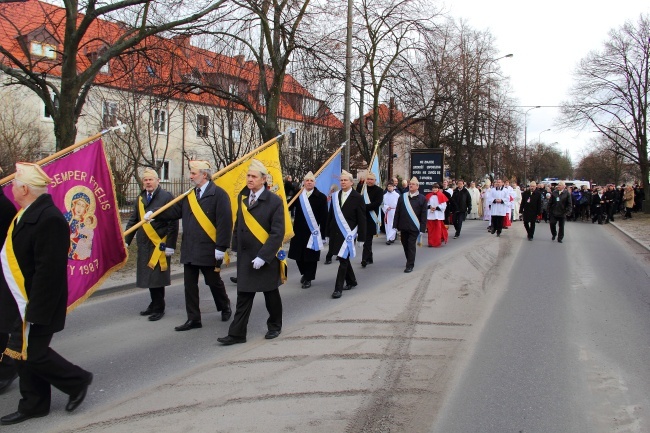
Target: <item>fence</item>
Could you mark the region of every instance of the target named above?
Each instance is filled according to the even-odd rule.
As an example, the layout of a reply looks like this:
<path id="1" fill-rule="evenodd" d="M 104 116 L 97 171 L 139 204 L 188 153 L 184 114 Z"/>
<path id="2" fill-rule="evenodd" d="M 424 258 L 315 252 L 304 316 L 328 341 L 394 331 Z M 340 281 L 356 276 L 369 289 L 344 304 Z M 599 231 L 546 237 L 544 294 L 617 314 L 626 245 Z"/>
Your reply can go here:
<path id="1" fill-rule="evenodd" d="M 125 213 L 132 212 L 134 208 L 134 204 L 142 190 L 142 186 L 133 178 L 129 183 L 122 183 L 116 182 L 115 185 L 118 204 L 120 211 Z M 162 180 L 160 182 L 160 187 L 169 192 L 175 197 L 191 188 L 191 183 L 189 179 L 177 178 L 178 179 Z"/>

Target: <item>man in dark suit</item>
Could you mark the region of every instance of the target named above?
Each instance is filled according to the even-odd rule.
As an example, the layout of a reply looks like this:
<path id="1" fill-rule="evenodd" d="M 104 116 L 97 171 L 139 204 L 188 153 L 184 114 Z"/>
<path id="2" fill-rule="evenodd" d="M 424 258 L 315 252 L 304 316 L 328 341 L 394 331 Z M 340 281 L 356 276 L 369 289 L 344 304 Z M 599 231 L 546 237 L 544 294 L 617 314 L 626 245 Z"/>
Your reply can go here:
<path id="1" fill-rule="evenodd" d="M 457 188 L 453 190 L 453 193 L 451 199 L 451 205 L 453 209 L 453 222 L 455 230 L 454 240 L 460 236 L 463 221 L 465 220 L 466 216 L 472 210 L 471 196 L 468 190 L 464 186 L 464 180 L 458 180 L 456 184 Z"/>
<path id="2" fill-rule="evenodd" d="M 524 226 L 527 232 L 527 237 L 529 241 L 532 241 L 534 236 L 536 225 L 537 216 L 541 214 L 542 210 L 542 199 L 541 194 L 537 189 L 537 185 L 535 181 L 531 181 L 529 185 L 529 189 L 522 194 L 522 199 L 519 211 L 523 216 L 523 220 Z"/>
<path id="3" fill-rule="evenodd" d="M 233 237 L 233 251 L 237 251 L 237 301 L 234 319 L 229 328 L 228 335 L 216 340 L 224 345 L 229 345 L 246 342 L 247 326 L 256 292 L 263 292 L 268 313 L 266 339 L 272 339 L 280 336 L 282 325 L 282 305 L 279 289 L 285 269 L 284 257 L 278 255 L 282 246 L 285 232 L 285 221 L 284 204 L 281 198 L 267 189 L 265 185 L 269 170 L 259 161 L 253 158 L 247 173 L 247 189 L 240 193 L 238 199 L 238 208 Z"/>
<path id="4" fill-rule="evenodd" d="M 365 185 L 365 189 L 368 199 L 366 200 L 363 191 L 360 193 L 364 195 L 364 200 L 366 211 L 366 233 L 365 238 L 359 238 L 363 242 L 363 248 L 361 266 L 365 268 L 369 264 L 373 263 L 372 243 L 374 235 L 378 234 L 378 223 L 381 223 L 380 209 L 383 201 L 383 191 L 380 186 L 376 185 L 376 177 L 374 173 L 370 172 L 366 176 Z"/>
<path id="5" fill-rule="evenodd" d="M 550 228 L 552 236 L 552 240 L 555 240 L 557 235 L 558 243 L 562 243 L 564 236 L 564 228 L 566 219 L 572 210 L 572 200 L 571 195 L 565 188 L 564 182 L 560 181 L 555 189 L 551 194 L 548 206 L 548 211 L 550 219 Z M 556 233 L 556 225 L 559 225 L 559 229 Z"/>
<path id="6" fill-rule="evenodd" d="M 341 191 L 332 195 L 332 204 L 329 211 L 327 227 L 329 231 L 330 249 L 337 257 L 339 264 L 334 290 L 332 297 L 336 299 L 342 297 L 342 290 L 349 290 L 355 287 L 358 283 L 350 262 L 350 258 L 356 256 L 355 245 L 356 239 L 364 239 L 366 231 L 366 216 L 364 198 L 352 188 L 353 176 L 343 169 L 340 179 Z"/>
<path id="7" fill-rule="evenodd" d="M 16 424 L 31 418 L 46 416 L 50 411 L 51 385 L 70 396 L 65 410 L 73 412 L 81 403 L 85 397 L 93 375 L 66 360 L 49 347 L 53 334 L 64 329 L 68 294 L 67 277 L 70 240 L 70 229 L 60 210 L 54 204 L 52 198 L 47 192 L 47 186 L 52 181 L 38 165 L 18 162 L 12 190 L 15 201 L 21 208 L 10 227 L 2 252 L 2 266 L 10 271 L 5 277 L 7 284 L 11 289 L 13 302 L 0 304 L 0 314 L 7 323 L 14 323 L 18 317 L 24 317 L 26 344 L 14 351 L 20 382 L 21 399 L 17 411 L 0 419 L 2 425 Z"/>
<path id="8" fill-rule="evenodd" d="M 311 170 L 303 179 L 303 190 L 300 197 L 296 200 L 292 206 L 295 210 L 294 227 L 294 236 L 291 240 L 288 257 L 295 260 L 301 276 L 302 289 L 311 287 L 311 282 L 315 279 L 320 253 L 324 246 L 322 241 L 325 236 L 325 227 L 327 220 L 328 208 L 327 197 L 315 187 L 315 178 Z"/>
<path id="9" fill-rule="evenodd" d="M 160 320 L 165 314 L 165 287 L 171 283 L 170 259 L 175 250 L 178 232 L 178 220 L 156 220 L 147 225 L 143 225 L 135 232 L 131 233 L 125 237 L 125 241 L 129 246 L 137 232 L 137 245 L 138 249 L 136 279 L 136 287 L 149 288 L 151 299 L 149 306 L 139 313 L 143 316 L 148 316 L 148 320 L 153 321 Z M 144 188 L 135 204 L 134 210 L 126 226 L 126 230 L 139 222 L 147 210 L 162 207 L 173 199 L 173 195 L 160 187 L 158 173 L 150 168 L 143 171 L 142 178 Z"/>
<path id="10" fill-rule="evenodd" d="M 428 204 L 425 196 L 419 193 L 419 180 L 414 176 L 409 183 L 409 190 L 400 196 L 396 209 L 393 225 L 394 228 L 400 230 L 400 237 L 406 257 L 406 266 L 404 272 L 409 274 L 413 270 L 415 261 L 416 251 L 416 244 L 418 236 L 426 231 Z"/>
<path id="11" fill-rule="evenodd" d="M 606 206 L 606 198 L 603 192 L 602 187 L 598 186 L 596 192 L 592 196 L 591 206 L 591 210 L 592 224 L 597 221 L 600 226 L 603 222 Z"/>
<path id="12" fill-rule="evenodd" d="M 184 264 L 184 278 L 187 321 L 182 325 L 175 327 L 175 331 L 185 331 L 202 327 L 201 314 L 199 307 L 199 289 L 198 285 L 199 273 L 203 274 L 205 282 L 209 287 L 217 309 L 221 314 L 222 321 L 228 321 L 231 316 L 231 305 L 218 269 L 225 257 L 226 250 L 230 247 L 232 232 L 232 217 L 230 199 L 226 192 L 211 181 L 211 173 L 210 164 L 206 161 L 190 161 L 190 178 L 195 187 L 194 192 L 189 193 L 186 198 L 160 214 L 156 219 L 165 220 L 182 219 L 183 230 L 180 261 Z M 149 221 L 149 215 L 154 212 L 148 211 L 144 219 Z"/>
<path id="13" fill-rule="evenodd" d="M 5 195 L 3 190 L 0 186 L 0 245 L 4 245 L 6 234 L 14 217 L 17 212 L 15 206 Z M 0 394 L 6 390 L 17 377 L 17 373 L 15 363 L 11 357 L 7 356 L 3 356 L 0 360 Z M 3 276 L 2 268 L 0 265 L 0 305 L 13 301 Z M 14 331 L 13 324 L 9 323 L 3 323 L 0 327 L 0 347 L 5 347 L 8 342 L 9 333 Z M 3 170 L 0 167 L 0 176 Z M 1 297 L 9 297 L 6 299 Z"/>

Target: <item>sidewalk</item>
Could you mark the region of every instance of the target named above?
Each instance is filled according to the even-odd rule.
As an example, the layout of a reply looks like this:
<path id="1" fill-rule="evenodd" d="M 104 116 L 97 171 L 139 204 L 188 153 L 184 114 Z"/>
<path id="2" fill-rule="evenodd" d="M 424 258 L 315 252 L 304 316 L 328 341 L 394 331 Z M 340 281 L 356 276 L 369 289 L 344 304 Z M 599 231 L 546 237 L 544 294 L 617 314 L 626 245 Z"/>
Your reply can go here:
<path id="1" fill-rule="evenodd" d="M 632 218 L 625 220 L 621 217 L 617 215 L 615 222 L 610 224 L 615 227 L 649 251 L 650 251 L 650 214 L 638 212 L 633 214 Z"/>

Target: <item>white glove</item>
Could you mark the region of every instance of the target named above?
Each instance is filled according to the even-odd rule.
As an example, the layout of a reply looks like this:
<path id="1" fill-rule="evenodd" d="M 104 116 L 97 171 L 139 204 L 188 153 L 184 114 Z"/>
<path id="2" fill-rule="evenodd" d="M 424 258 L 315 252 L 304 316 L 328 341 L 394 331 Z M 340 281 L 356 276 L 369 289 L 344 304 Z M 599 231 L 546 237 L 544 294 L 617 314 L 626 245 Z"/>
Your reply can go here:
<path id="1" fill-rule="evenodd" d="M 165 254 L 167 257 L 171 257 L 174 254 L 175 250 L 171 248 L 165 248 Z"/>
<path id="2" fill-rule="evenodd" d="M 265 261 L 259 257 L 257 257 L 252 261 L 253 265 L 253 268 L 256 269 L 260 269 L 265 263 Z"/>
<path id="3" fill-rule="evenodd" d="M 218 262 L 218 260 L 223 260 L 225 256 L 225 252 L 220 251 L 215 249 L 215 258 Z"/>
<path id="4" fill-rule="evenodd" d="M 151 216 L 153 213 L 153 211 L 150 211 L 146 212 L 143 218 L 146 222 L 149 222 L 153 220 L 151 217 Z"/>
<path id="5" fill-rule="evenodd" d="M 324 246 L 327 246 L 329 243 L 329 239 L 330 241 L 329 237 L 326 237 L 323 242 Z"/>
<path id="6" fill-rule="evenodd" d="M 362 248 L 363 246 L 362 242 L 361 242 L 357 240 L 355 244 L 356 247 L 358 248 Z"/>

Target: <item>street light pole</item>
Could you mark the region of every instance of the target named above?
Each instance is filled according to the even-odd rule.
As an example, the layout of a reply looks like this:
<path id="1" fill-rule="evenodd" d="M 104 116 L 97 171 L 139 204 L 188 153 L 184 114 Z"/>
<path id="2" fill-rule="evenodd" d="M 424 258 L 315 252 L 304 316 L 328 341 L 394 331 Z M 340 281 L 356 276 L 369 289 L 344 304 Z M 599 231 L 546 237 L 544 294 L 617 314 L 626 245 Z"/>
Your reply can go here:
<path id="1" fill-rule="evenodd" d="M 353 15 L 353 0 L 348 0 L 347 15 L 346 51 L 345 76 L 344 107 L 344 136 L 346 145 L 343 150 L 343 158 L 342 165 L 345 170 L 349 171 L 351 140 L 351 93 L 352 49 L 352 37 Z"/>
<path id="2" fill-rule="evenodd" d="M 528 183 L 527 174 L 527 163 L 528 165 L 527 158 L 527 116 L 528 112 L 534 109 L 539 108 L 541 107 L 539 106 L 535 106 L 525 111 L 524 118 L 525 137 L 524 140 L 524 179 L 523 179 L 526 185 Z"/>
<path id="3" fill-rule="evenodd" d="M 545 132 L 551 131 L 550 127 L 549 129 L 544 130 L 539 133 L 538 138 L 538 144 L 541 144 L 541 134 Z"/>

